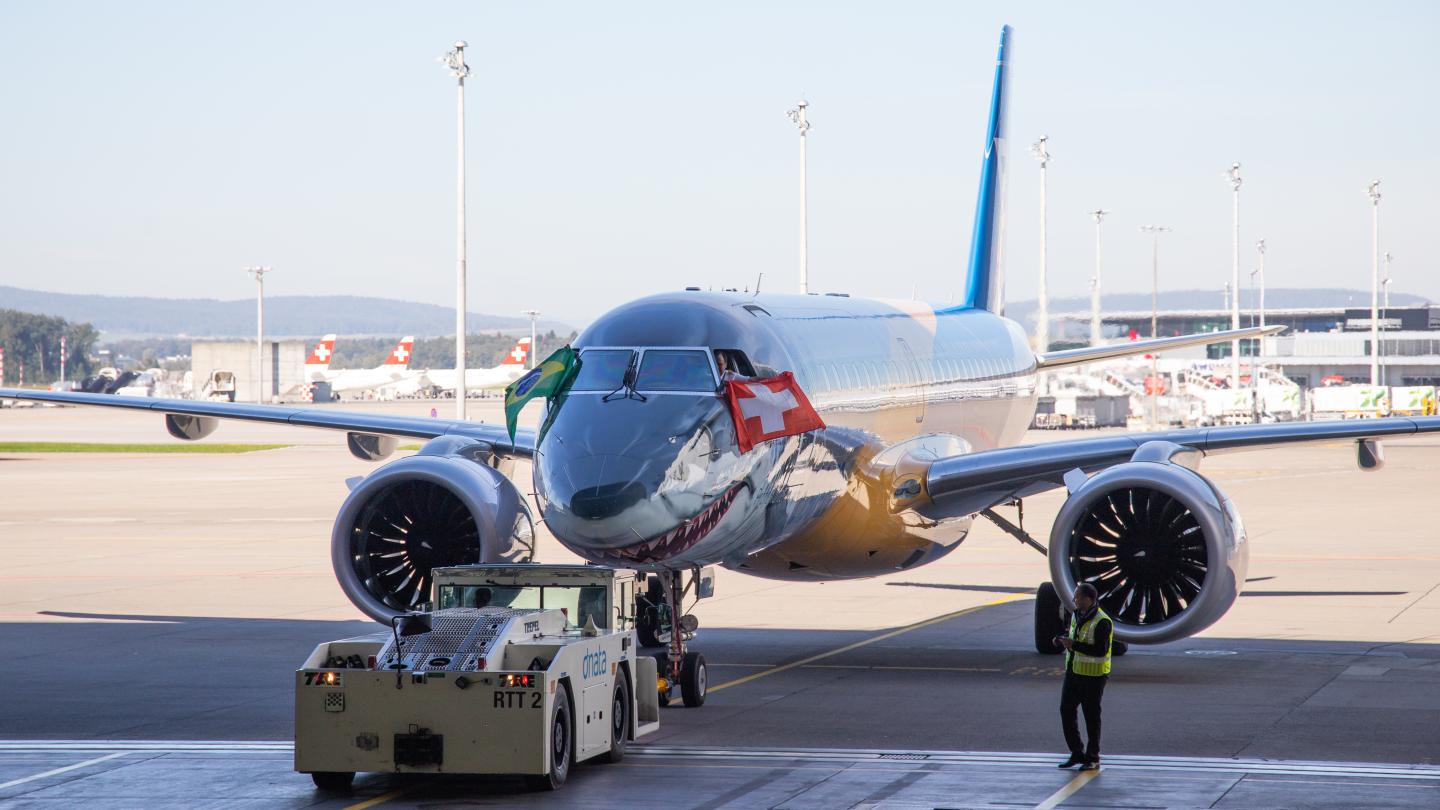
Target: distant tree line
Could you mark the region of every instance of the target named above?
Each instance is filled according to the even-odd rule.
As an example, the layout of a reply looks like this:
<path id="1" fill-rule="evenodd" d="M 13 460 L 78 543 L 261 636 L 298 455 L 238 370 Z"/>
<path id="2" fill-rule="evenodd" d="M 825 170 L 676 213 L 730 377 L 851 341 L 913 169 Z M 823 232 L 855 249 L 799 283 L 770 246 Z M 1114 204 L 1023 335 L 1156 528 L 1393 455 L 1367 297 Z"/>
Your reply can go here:
<path id="1" fill-rule="evenodd" d="M 90 323 L 71 323 L 61 317 L 41 315 L 0 308 L 0 349 L 4 349 L 4 376 L 0 383 L 11 384 L 18 382 L 23 364 L 26 383 L 49 383 L 58 379 L 60 372 L 60 339 L 63 334 L 66 340 L 66 377 L 76 381 L 94 372 L 93 350 L 99 334 Z"/>
<path id="2" fill-rule="evenodd" d="M 381 364 L 395 347 L 398 338 L 350 338 L 342 335 L 336 342 L 331 363 L 332 368 L 370 368 Z M 513 347 L 520 334 L 495 332 L 467 335 L 467 368 L 481 368 L 497 366 Z M 453 337 L 421 338 L 414 343 L 410 365 L 410 369 L 455 368 L 455 342 Z M 562 336 L 553 331 L 538 334 L 538 359 L 542 359 L 556 349 L 574 339 L 575 333 Z"/>

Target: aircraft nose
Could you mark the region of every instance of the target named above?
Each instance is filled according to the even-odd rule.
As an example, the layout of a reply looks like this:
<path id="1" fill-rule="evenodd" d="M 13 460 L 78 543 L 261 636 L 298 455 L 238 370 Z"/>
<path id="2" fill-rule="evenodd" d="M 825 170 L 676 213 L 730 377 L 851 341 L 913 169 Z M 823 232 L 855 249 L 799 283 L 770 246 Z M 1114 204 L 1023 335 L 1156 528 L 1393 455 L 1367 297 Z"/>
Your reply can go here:
<path id="1" fill-rule="evenodd" d="M 568 498 L 565 492 L 552 490 L 550 494 L 552 501 L 558 505 L 568 505 L 568 512 L 577 518 L 584 520 L 604 520 L 617 517 L 645 499 L 647 493 L 640 477 L 644 463 L 624 456 L 610 455 L 593 455 L 573 460 L 565 472 L 570 484 Z"/>

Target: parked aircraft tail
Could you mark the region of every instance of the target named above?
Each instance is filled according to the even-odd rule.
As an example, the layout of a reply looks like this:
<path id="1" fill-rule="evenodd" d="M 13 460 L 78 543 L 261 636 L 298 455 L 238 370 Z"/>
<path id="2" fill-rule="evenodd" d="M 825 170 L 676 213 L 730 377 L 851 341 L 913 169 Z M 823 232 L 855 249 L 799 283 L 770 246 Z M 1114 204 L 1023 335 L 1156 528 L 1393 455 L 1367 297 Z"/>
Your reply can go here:
<path id="1" fill-rule="evenodd" d="M 305 365 L 308 371 L 323 371 L 327 369 L 330 363 L 336 338 L 336 334 L 327 334 L 317 343 L 305 360 Z"/>
<path id="2" fill-rule="evenodd" d="M 406 336 L 400 340 L 395 349 L 389 354 L 384 362 L 384 367 L 391 367 L 398 366 L 402 368 L 406 368 L 410 362 L 414 339 L 413 336 Z"/>
<path id="3" fill-rule="evenodd" d="M 528 337 L 522 337 L 517 342 L 510 352 L 505 355 L 500 365 L 507 367 L 524 367 L 527 363 L 531 349 L 531 339 Z"/>

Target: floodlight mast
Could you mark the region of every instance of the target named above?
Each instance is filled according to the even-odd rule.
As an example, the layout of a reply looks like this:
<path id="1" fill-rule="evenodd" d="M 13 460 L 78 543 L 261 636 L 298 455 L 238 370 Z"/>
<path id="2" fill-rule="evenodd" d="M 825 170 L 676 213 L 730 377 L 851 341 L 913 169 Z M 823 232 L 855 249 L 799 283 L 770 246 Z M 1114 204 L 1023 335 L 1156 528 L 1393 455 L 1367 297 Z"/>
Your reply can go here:
<path id="1" fill-rule="evenodd" d="M 1101 242 L 1101 225 L 1104 217 L 1112 212 L 1102 209 L 1097 209 L 1089 213 L 1095 221 L 1095 270 L 1091 282 L 1091 306 L 1090 345 L 1095 346 L 1101 345 L 1101 271 L 1102 265 Z"/>
<path id="2" fill-rule="evenodd" d="M 1258 308 L 1258 326 L 1262 329 L 1266 326 L 1265 305 L 1265 264 L 1266 240 L 1262 238 L 1256 241 L 1256 248 L 1259 255 L 1259 264 L 1257 269 L 1259 285 Z M 1256 337 L 1256 350 L 1255 355 L 1252 359 L 1252 380 L 1259 380 L 1259 371 L 1263 366 L 1263 360 L 1265 353 L 1265 336 Z M 1257 390 L 1263 389 L 1263 381 L 1254 383 Z"/>
<path id="3" fill-rule="evenodd" d="M 531 325 L 531 340 L 527 354 L 529 358 L 529 366 L 532 370 L 536 365 L 537 340 L 537 319 L 541 312 L 534 309 L 529 309 L 521 312 L 529 317 Z"/>
<path id="4" fill-rule="evenodd" d="M 464 60 L 465 41 L 457 41 L 442 59 L 457 82 L 458 91 L 457 112 L 458 169 L 457 174 L 457 246 L 456 315 L 456 417 L 460 420 L 466 420 L 467 395 L 465 375 L 466 367 L 466 317 L 467 311 L 466 268 L 465 157 L 465 112 L 464 97 L 465 81 L 470 71 Z"/>
<path id="5" fill-rule="evenodd" d="M 1048 149 L 1048 135 L 1042 135 L 1031 147 L 1031 153 L 1040 163 L 1040 231 L 1039 254 L 1038 304 L 1036 339 L 1036 351 L 1043 353 L 1049 350 L 1049 327 L 1047 269 L 1047 169 L 1050 156 Z M 1042 385 L 1048 377 L 1041 375 Z"/>
<path id="6" fill-rule="evenodd" d="M 257 280 L 257 370 L 255 402 L 264 403 L 264 352 L 263 348 L 264 276 L 273 271 L 272 267 L 253 266 L 244 269 Z"/>
<path id="7" fill-rule="evenodd" d="M 1232 251 L 1232 275 L 1230 287 L 1232 291 L 1231 304 L 1231 330 L 1238 330 L 1240 326 L 1239 299 L 1240 234 L 1239 193 L 1243 181 L 1239 172 L 1241 164 L 1235 161 L 1225 174 L 1232 187 L 1232 220 L 1233 228 Z M 1232 366 L 1231 389 L 1238 388 L 1240 380 L 1240 339 L 1234 339 L 1231 344 Z"/>
<path id="8" fill-rule="evenodd" d="M 808 295 L 808 215 L 807 182 L 807 137 L 810 126 L 807 117 L 808 102 L 802 98 L 796 106 L 787 112 L 788 117 L 796 124 L 800 138 L 800 222 L 799 245 L 799 293 Z"/>
<path id="9" fill-rule="evenodd" d="M 1367 194 L 1372 203 L 1372 294 L 1371 317 L 1371 385 L 1380 385 L 1379 360 L 1379 281 L 1380 277 L 1379 264 L 1379 207 L 1381 196 L 1379 189 L 1381 180 L 1377 179 L 1369 185 Z"/>

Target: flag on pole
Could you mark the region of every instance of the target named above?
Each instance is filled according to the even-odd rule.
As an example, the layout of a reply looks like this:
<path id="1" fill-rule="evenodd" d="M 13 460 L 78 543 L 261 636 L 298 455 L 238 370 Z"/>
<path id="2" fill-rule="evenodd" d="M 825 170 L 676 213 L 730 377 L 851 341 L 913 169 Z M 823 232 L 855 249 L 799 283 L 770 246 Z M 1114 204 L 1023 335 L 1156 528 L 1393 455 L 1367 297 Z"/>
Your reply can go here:
<path id="1" fill-rule="evenodd" d="M 735 423 L 738 445 L 742 453 L 748 452 L 755 445 L 768 440 L 823 429 L 825 425 L 794 378 L 792 373 L 787 371 L 775 377 L 755 380 L 730 380 L 726 382 L 726 396 Z"/>
<path id="2" fill-rule="evenodd" d="M 513 443 L 519 413 L 528 402 L 537 397 L 543 396 L 552 399 L 565 391 L 578 373 L 581 361 L 578 355 L 570 346 L 566 345 L 555 351 L 544 361 L 508 386 L 505 391 L 505 413 L 508 432 Z"/>

